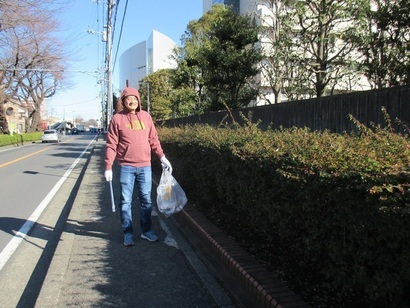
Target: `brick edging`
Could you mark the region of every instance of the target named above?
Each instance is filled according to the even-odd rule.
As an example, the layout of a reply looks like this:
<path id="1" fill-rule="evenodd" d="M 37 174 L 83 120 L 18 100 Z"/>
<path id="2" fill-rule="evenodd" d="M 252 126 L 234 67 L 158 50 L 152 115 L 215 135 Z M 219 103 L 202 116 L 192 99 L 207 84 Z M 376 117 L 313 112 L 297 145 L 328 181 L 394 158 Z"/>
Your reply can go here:
<path id="1" fill-rule="evenodd" d="M 181 212 L 183 219 L 192 226 L 194 230 L 205 242 L 211 250 L 222 261 L 224 265 L 233 276 L 238 279 L 242 287 L 257 303 L 261 307 L 271 308 L 310 307 L 303 299 L 292 291 L 270 272 L 264 267 L 252 256 L 240 247 L 240 245 L 227 236 L 223 231 L 214 225 L 199 211 L 188 203 Z"/>

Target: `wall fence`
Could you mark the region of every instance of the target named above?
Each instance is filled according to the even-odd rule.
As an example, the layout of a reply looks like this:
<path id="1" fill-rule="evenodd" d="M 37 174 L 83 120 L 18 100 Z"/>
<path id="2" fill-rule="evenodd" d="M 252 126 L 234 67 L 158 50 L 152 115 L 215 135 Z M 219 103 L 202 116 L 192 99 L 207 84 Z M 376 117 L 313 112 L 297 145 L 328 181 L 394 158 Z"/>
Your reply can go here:
<path id="1" fill-rule="evenodd" d="M 397 87 L 357 92 L 289 102 L 232 110 L 232 115 L 236 122 L 243 124 L 244 120 L 241 114 L 255 123 L 260 121 L 260 128 L 266 130 L 269 126 L 273 129 L 298 127 L 302 128 L 306 127 L 314 131 L 321 131 L 328 130 L 335 133 L 352 132 L 357 131 L 357 126 L 347 117 L 351 115 L 368 128 L 373 124 L 383 127 L 387 126 L 382 108 L 385 108 L 396 132 L 402 132 L 407 128 L 397 123 L 396 119 L 401 120 L 409 130 L 410 124 L 410 85 Z M 226 111 L 218 112 L 173 119 L 164 121 L 163 125 L 170 127 L 191 124 L 206 124 L 214 126 L 233 123 L 232 118 Z"/>

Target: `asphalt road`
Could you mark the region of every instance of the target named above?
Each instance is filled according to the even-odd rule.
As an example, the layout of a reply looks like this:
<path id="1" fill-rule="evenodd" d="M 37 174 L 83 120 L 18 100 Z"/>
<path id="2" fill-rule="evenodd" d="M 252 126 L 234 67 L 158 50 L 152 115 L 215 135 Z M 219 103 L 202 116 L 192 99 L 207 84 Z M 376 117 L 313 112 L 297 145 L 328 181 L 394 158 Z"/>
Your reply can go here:
<path id="1" fill-rule="evenodd" d="M 45 143 L 37 142 L 20 146 L 0 147 L 0 266 L 0 270 L 17 247 L 16 243 L 12 244 L 12 240 L 16 241 L 16 235 L 20 235 L 19 239 L 25 235 L 47 207 L 50 201 L 67 179 L 75 180 L 82 168 L 86 160 L 87 150 L 95 135 L 82 135 L 74 136 L 68 135 L 63 137 L 61 143 Z"/>
<path id="2" fill-rule="evenodd" d="M 174 225 L 173 219 L 164 219 L 157 213 L 153 218 L 154 228 L 162 241 L 152 243 L 139 239 L 137 247 L 127 248 L 123 247 L 118 215 L 112 212 L 107 186 L 101 173 L 104 145 L 100 142 L 93 144 L 92 135 L 64 136 L 62 144 L 32 144 L 17 148 L 0 149 L 0 176 L 2 183 L 9 190 L 2 200 L 7 200 L 8 206 L 1 205 L 0 233 L 5 246 L 0 255 L 0 307 L 8 307 L 130 307 L 255 307 L 247 304 L 248 299 L 217 262 L 213 261 L 200 252 L 204 243 L 198 243 L 198 248 L 192 248 L 186 241 L 184 237 L 195 238 L 185 226 Z M 22 183 L 26 186 L 26 191 L 34 192 L 32 196 L 15 187 Z M 32 229 L 23 230 L 27 221 L 33 225 Z M 117 200 L 119 182 L 114 183 Z M 221 283 L 225 278 L 230 284 Z M 24 206 L 19 204 L 19 200 L 24 201 Z"/>
<path id="3" fill-rule="evenodd" d="M 55 144 L 38 142 L 18 147 L 13 147 L 0 148 L 0 260 L 0 278 L 1 292 L 0 307 L 30 307 L 32 302 L 39 293 L 49 265 L 53 257 L 71 209 L 72 202 L 78 190 L 80 179 L 90 155 L 94 135 L 86 134 L 76 136 L 68 135 L 62 137 L 62 143 Z"/>
<path id="4" fill-rule="evenodd" d="M 157 213 L 153 217 L 153 227 L 161 240 L 155 244 L 139 239 L 136 247 L 128 248 L 123 247 L 118 214 L 112 213 L 108 187 L 102 175 L 104 151 L 104 143 L 93 141 L 93 134 L 64 136 L 61 144 L 43 144 L 39 142 L 18 147 L 0 148 L 0 307 L 156 307 L 226 307 L 257 307 L 253 301 L 239 285 L 239 281 L 230 275 L 222 264 L 204 246 L 203 240 L 198 237 L 183 222 L 173 218 L 165 219 Z M 119 182 L 114 180 L 115 200 L 119 199 Z M 138 211 L 134 211 L 134 219 L 138 221 Z"/>

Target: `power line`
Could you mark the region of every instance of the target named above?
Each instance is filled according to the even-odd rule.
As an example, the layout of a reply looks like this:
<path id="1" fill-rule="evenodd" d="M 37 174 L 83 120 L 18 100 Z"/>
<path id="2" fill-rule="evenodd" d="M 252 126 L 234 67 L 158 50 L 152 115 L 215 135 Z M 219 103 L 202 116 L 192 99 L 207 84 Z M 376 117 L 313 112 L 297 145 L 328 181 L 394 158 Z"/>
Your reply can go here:
<path id="1" fill-rule="evenodd" d="M 98 71 L 91 71 L 73 70 L 68 70 L 62 69 L 58 70 L 48 69 L 39 69 L 35 68 L 31 69 L 15 68 L 0 68 L 0 71 L 29 71 L 48 72 L 71 72 L 89 74 L 98 74 Z"/>
<path id="2" fill-rule="evenodd" d="M 119 47 L 121 40 L 123 29 L 126 13 L 127 12 L 128 0 L 126 2 L 126 4 L 124 10 L 123 16 L 121 24 L 120 32 L 119 37 L 117 44 L 117 46 L 115 54 L 114 62 L 114 66 L 113 70 L 115 70 L 115 67 L 118 53 Z"/>

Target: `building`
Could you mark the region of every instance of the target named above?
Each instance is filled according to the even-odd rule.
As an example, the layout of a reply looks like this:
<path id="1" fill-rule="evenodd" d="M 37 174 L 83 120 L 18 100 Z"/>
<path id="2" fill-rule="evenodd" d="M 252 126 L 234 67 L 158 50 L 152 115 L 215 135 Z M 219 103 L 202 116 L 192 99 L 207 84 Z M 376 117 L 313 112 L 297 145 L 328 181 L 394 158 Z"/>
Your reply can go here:
<path id="1" fill-rule="evenodd" d="M 146 76 L 155 72 L 161 69 L 174 68 L 176 67 L 176 63 L 172 61 L 170 57 L 172 54 L 173 50 L 177 45 L 174 41 L 165 35 L 155 30 L 154 29 L 147 40 L 136 44 L 128 49 L 120 56 L 119 63 L 119 75 L 120 85 L 119 83 L 120 90 L 126 86 L 130 86 L 139 88 L 141 80 Z"/>
<path id="2" fill-rule="evenodd" d="M 212 5 L 217 4 L 223 4 L 227 6 L 231 6 L 233 10 L 234 11 L 242 14 L 240 7 L 241 2 L 245 2 L 244 1 L 236 0 L 204 0 L 203 3 L 203 12 L 204 14 L 212 8 Z"/>
<path id="3" fill-rule="evenodd" d="M 28 114 L 25 106 L 11 100 L 9 100 L 0 105 L 0 133 L 24 133 L 26 129 L 26 121 Z"/>
<path id="4" fill-rule="evenodd" d="M 227 6 L 231 6 L 234 12 L 236 12 L 240 14 L 255 13 L 260 9 L 260 4 L 267 1 L 247 0 L 203 0 L 203 12 L 204 14 L 210 10 L 211 10 L 212 6 L 216 4 L 223 4 Z"/>

